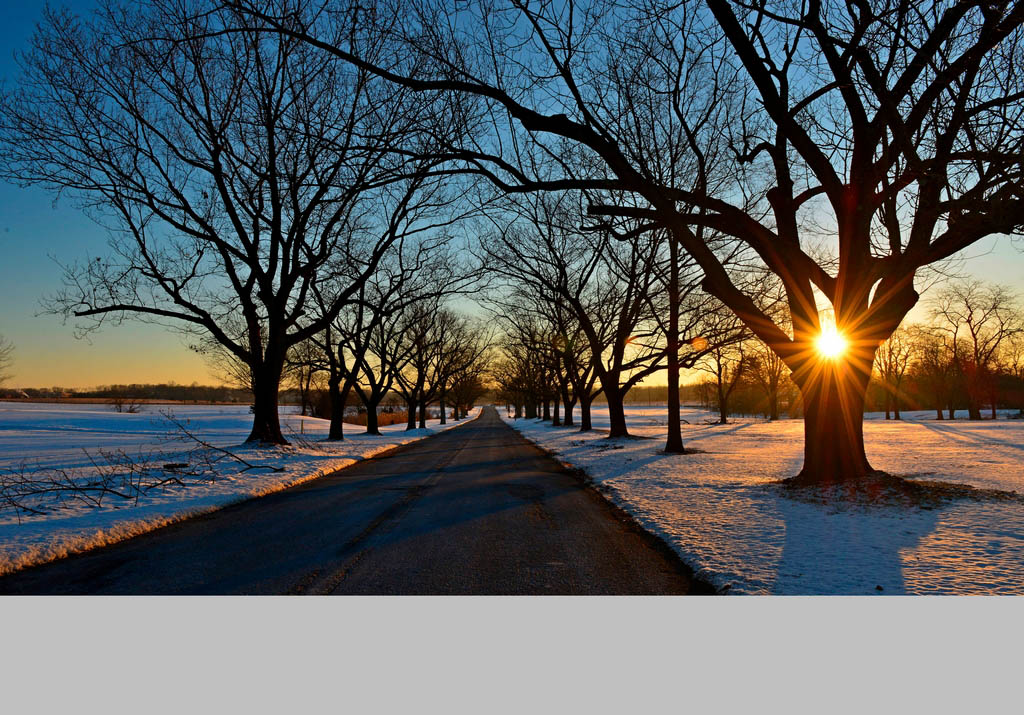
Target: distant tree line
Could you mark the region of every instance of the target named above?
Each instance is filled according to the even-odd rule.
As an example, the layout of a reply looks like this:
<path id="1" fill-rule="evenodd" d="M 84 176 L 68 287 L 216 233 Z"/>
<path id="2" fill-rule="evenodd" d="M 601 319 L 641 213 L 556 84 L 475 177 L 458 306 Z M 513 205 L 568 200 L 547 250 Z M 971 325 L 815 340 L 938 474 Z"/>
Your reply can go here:
<path id="1" fill-rule="evenodd" d="M 128 398 L 136 400 L 166 401 L 203 404 L 222 403 L 252 404 L 252 393 L 247 389 L 228 386 L 188 385 L 180 385 L 172 382 L 161 384 L 136 384 L 108 385 L 91 388 L 68 388 L 60 387 L 4 389 L 0 394 L 6 398 L 54 399 L 63 398 L 94 399 L 101 401 L 108 401 L 118 398 Z"/>

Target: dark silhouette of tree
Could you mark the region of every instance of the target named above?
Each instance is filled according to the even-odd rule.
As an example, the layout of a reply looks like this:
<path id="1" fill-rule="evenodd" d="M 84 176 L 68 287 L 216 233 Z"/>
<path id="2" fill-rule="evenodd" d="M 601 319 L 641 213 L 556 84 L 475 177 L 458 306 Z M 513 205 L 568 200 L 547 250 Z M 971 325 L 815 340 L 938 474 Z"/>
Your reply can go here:
<path id="1" fill-rule="evenodd" d="M 215 345 L 248 372 L 254 396 L 254 422 L 249 441 L 284 443 L 277 412 L 278 391 L 288 351 L 322 331 L 358 291 L 394 240 L 394 234 L 378 231 L 368 207 L 387 186 L 410 173 L 406 159 L 390 152 L 422 124 L 421 99 L 396 86 L 368 82 L 369 73 L 334 61 L 302 41 L 256 26 L 241 29 L 237 12 L 213 4 L 190 6 L 158 0 L 140 7 L 105 5 L 86 20 L 49 10 L 22 61 L 25 79 L 0 102 L 0 173 L 6 179 L 68 192 L 111 232 L 111 255 L 67 265 L 64 288 L 51 301 L 52 309 L 76 320 L 84 331 L 129 318 L 162 322 L 203 338 L 200 345 Z M 335 287 L 329 302 L 312 311 L 314 286 L 329 278 Z"/>
<path id="2" fill-rule="evenodd" d="M 1024 222 L 1021 155 L 1024 132 L 1024 77 L 1013 69 L 1024 64 L 1024 4 L 1006 1 L 946 1 L 917 6 L 901 2 L 699 2 L 488 3 L 463 7 L 457 22 L 448 22 L 449 2 L 416 0 L 377 7 L 366 23 L 387 19 L 394 50 L 385 64 L 368 55 L 366 45 L 303 24 L 301 15 L 291 15 L 276 27 L 388 81 L 418 92 L 474 96 L 473 115 L 493 121 L 492 141 L 450 146 L 446 156 L 510 192 L 575 188 L 619 192 L 628 199 L 592 207 L 598 216 L 631 214 L 672 228 L 704 273 L 703 287 L 737 314 L 789 367 L 802 395 L 805 418 L 805 464 L 796 483 L 859 482 L 872 472 L 863 445 L 863 405 L 877 346 L 890 336 L 919 298 L 913 282 L 919 269 L 954 255 L 985 236 L 1021 232 Z M 707 226 L 747 246 L 785 285 L 791 334 L 765 314 L 735 282 L 716 253 L 693 230 Z M 654 168 L 666 162 L 653 138 L 660 132 L 682 133 L 702 172 L 733 177 L 732 185 L 676 183 Z M 845 355 L 823 361 L 815 346 L 822 329 L 817 297 L 830 302 L 836 325 L 850 343 Z M 834 268 L 813 258 L 810 247 L 818 238 L 810 218 L 833 236 Z M 533 171 L 541 155 L 564 169 L 558 178 Z M 581 173 L 574 152 L 590 158 Z"/>
<path id="3" fill-rule="evenodd" d="M 0 335 L 0 386 L 13 377 L 9 371 L 14 363 L 14 356 L 15 348 L 13 343 L 2 335 Z"/>
<path id="4" fill-rule="evenodd" d="M 665 346 L 659 344 L 655 314 L 657 297 L 665 295 L 657 286 L 656 264 L 659 259 L 660 242 L 652 232 L 641 232 L 630 240 L 614 241 L 610 230 L 582 231 L 578 228 L 581 212 L 572 210 L 572 202 L 580 197 L 568 195 L 562 197 L 536 196 L 513 204 L 520 220 L 496 226 L 497 230 L 480 244 L 489 270 L 506 278 L 515 290 L 526 289 L 542 294 L 571 311 L 590 347 L 591 362 L 609 406 L 611 438 L 628 435 L 622 399 L 631 386 L 664 367 Z M 556 357 L 550 346 L 558 327 L 547 325 L 550 332 L 543 338 L 544 362 L 550 368 Z"/>
<path id="5" fill-rule="evenodd" d="M 318 379 L 325 370 L 326 366 L 323 355 L 316 344 L 312 340 L 308 340 L 295 346 L 288 352 L 285 365 L 284 372 L 290 379 L 299 397 L 300 411 L 301 416 L 316 416 L 316 398 L 315 394 L 319 389 Z"/>
<path id="6" fill-rule="evenodd" d="M 955 368 L 952 353 L 942 336 L 923 326 L 914 326 L 908 329 L 912 334 L 914 356 L 911 371 L 913 376 L 933 402 L 937 420 L 943 420 L 943 409 L 949 406 L 949 418 L 953 420 L 953 395 L 955 383 Z"/>
<path id="7" fill-rule="evenodd" d="M 968 405 L 969 419 L 981 420 L 981 407 L 987 401 L 991 408 L 992 419 L 996 418 L 998 360 L 1001 348 L 1012 338 L 1024 332 L 1024 317 L 1012 293 L 1002 286 L 988 285 L 976 280 L 962 280 L 953 282 L 941 289 L 931 301 L 934 330 L 942 334 L 950 352 L 949 359 L 963 381 Z"/>
<path id="8" fill-rule="evenodd" d="M 890 337 L 880 345 L 875 355 L 875 366 L 884 390 L 884 404 L 885 418 L 890 420 L 890 412 L 895 420 L 901 420 L 900 409 L 902 394 L 902 385 L 913 358 L 914 344 L 911 331 L 902 327 L 894 331 Z"/>
<path id="9" fill-rule="evenodd" d="M 716 326 L 721 333 L 736 336 L 731 340 L 722 340 L 709 347 L 705 353 L 694 365 L 696 369 L 710 374 L 714 391 L 715 403 L 719 412 L 719 424 L 726 424 L 728 420 L 730 398 L 748 375 L 749 350 L 750 336 L 743 334 L 741 324 L 738 318 L 729 312 L 719 312 L 717 316 L 719 325 Z"/>
<path id="10" fill-rule="evenodd" d="M 388 235 L 380 239 L 390 244 L 390 249 L 381 259 L 373 272 L 324 331 L 316 336 L 326 361 L 329 398 L 332 404 L 329 440 L 343 440 L 344 405 L 360 378 L 369 349 L 370 337 L 390 315 L 407 309 L 410 304 L 442 295 L 454 295 L 474 290 L 479 280 L 480 272 L 459 259 L 452 229 L 467 216 L 451 209 L 450 182 L 447 178 L 429 177 L 417 172 L 406 182 L 393 184 L 389 195 L 381 196 L 381 205 L 386 208 L 386 220 L 380 222 Z M 350 286 L 341 271 L 341 281 L 323 280 L 314 289 L 317 310 L 329 313 L 338 292 L 346 292 Z M 367 431 L 373 435 L 377 430 L 374 415 L 367 418 Z"/>

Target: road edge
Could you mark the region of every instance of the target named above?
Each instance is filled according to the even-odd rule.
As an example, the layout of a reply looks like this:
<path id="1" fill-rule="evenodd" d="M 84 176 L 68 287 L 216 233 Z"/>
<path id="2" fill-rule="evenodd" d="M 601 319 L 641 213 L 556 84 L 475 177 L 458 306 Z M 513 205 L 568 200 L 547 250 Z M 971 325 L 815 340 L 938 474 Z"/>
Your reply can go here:
<path id="1" fill-rule="evenodd" d="M 292 489 L 299 489 L 323 479 L 337 475 L 361 463 L 386 457 L 420 442 L 456 429 L 479 419 L 483 412 L 483 406 L 474 418 L 461 420 L 457 424 L 444 426 L 447 428 L 356 460 L 338 469 L 308 478 L 302 478 L 258 494 L 243 495 L 236 499 L 218 504 L 197 508 L 146 522 L 137 522 L 123 531 L 109 530 L 105 533 L 106 539 L 101 543 L 94 543 L 80 548 L 73 546 L 64 546 L 67 550 L 63 553 L 22 564 L 10 570 L 0 570 L 0 596 L 7 594 L 2 587 L 3 581 L 33 569 L 50 565 L 63 560 L 78 558 L 165 529 L 176 528 L 190 521 L 209 517 L 215 514 L 258 500 L 274 496 Z"/>
<path id="2" fill-rule="evenodd" d="M 613 500 L 611 489 L 600 484 L 583 468 L 566 461 L 559 455 L 538 443 L 503 419 L 502 422 L 539 451 L 553 460 L 578 481 L 586 489 L 598 497 L 607 505 L 618 520 L 636 532 L 650 545 L 660 553 L 679 565 L 697 588 L 690 595 L 725 595 L 727 591 L 717 588 L 706 578 L 700 575 L 696 569 L 661 535 L 645 526 L 635 515 Z"/>

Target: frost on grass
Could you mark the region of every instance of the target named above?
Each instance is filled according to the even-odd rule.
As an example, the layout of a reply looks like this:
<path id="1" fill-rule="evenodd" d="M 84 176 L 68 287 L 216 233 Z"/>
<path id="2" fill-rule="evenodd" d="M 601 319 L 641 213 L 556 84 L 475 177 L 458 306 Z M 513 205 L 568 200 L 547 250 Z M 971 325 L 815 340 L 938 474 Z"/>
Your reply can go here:
<path id="1" fill-rule="evenodd" d="M 317 418 L 283 415 L 284 430 L 292 444 L 284 447 L 258 448 L 243 444 L 252 424 L 247 406 L 176 406 L 170 420 L 156 413 L 115 413 L 106 405 L 0 403 L 0 573 L 124 539 L 238 501 L 276 491 L 327 474 L 367 457 L 466 421 L 405 432 L 403 424 L 382 428 L 382 437 L 368 436 L 353 425 L 344 442 L 325 442 L 328 423 Z"/>
<path id="2" fill-rule="evenodd" d="M 589 434 L 520 419 L 513 425 L 564 462 L 581 468 L 616 502 L 673 547 L 704 578 L 729 593 L 804 594 L 1020 594 L 1024 591 L 1024 422 L 1019 420 L 932 422 L 927 413 L 913 413 L 902 423 L 869 418 L 865 427 L 868 456 L 875 467 L 922 486 L 923 498 L 891 499 L 879 503 L 831 498 L 826 494 L 790 493 L 778 482 L 799 472 L 802 465 L 802 423 L 796 419 L 773 422 L 740 418 L 727 425 L 705 424 L 709 416 L 698 410 L 684 410 L 683 438 L 691 455 L 665 455 L 662 451 L 666 420 L 663 408 L 630 408 L 627 417 L 631 432 L 651 440 L 608 440 L 600 431 Z M 595 428 L 607 427 L 607 414 L 595 410 Z"/>

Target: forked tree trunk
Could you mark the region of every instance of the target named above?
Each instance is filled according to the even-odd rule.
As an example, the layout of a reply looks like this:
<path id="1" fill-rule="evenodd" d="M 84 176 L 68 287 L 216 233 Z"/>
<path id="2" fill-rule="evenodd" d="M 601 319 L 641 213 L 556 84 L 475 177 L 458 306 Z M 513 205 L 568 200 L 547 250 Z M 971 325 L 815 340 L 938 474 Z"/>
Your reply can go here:
<path id="1" fill-rule="evenodd" d="M 564 416 L 563 421 L 563 426 L 575 426 L 573 413 L 576 401 L 576 398 L 570 398 L 567 388 L 563 393 Z"/>
<path id="2" fill-rule="evenodd" d="M 253 412 L 253 424 L 251 432 L 246 441 L 248 443 L 259 443 L 283 445 L 288 444 L 281 431 L 278 409 L 278 397 L 280 378 L 283 367 L 283 363 L 279 366 L 264 366 L 253 372 L 253 391 L 254 395 Z"/>

